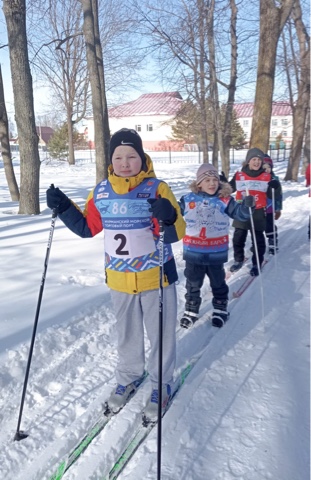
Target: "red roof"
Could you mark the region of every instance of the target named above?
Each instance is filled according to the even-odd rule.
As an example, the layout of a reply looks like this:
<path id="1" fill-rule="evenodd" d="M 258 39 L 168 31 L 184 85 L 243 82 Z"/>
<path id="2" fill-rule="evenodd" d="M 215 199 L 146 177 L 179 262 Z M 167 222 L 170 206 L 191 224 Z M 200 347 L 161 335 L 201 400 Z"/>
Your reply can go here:
<path id="1" fill-rule="evenodd" d="M 119 106 L 110 108 L 109 111 L 109 117 L 116 117 L 114 118 L 141 115 L 176 115 L 183 102 L 181 95 L 177 92 L 167 92 L 165 93 L 155 93 L 143 94 L 137 99 Z"/>
<path id="2" fill-rule="evenodd" d="M 292 115 L 292 110 L 290 104 L 287 102 L 273 102 L 272 107 L 272 116 L 288 116 Z M 235 104 L 234 106 L 234 110 L 235 110 L 238 118 L 245 117 L 253 117 L 254 104 L 249 102 L 247 103 Z"/>

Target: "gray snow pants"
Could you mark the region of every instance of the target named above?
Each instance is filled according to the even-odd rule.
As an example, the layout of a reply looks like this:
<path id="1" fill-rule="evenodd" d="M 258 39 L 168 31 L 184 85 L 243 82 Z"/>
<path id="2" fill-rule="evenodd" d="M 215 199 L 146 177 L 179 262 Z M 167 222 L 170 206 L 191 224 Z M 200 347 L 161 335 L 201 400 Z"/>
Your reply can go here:
<path id="1" fill-rule="evenodd" d="M 111 290 L 111 296 L 117 321 L 118 364 L 116 371 L 116 378 L 118 383 L 126 385 L 136 380 L 143 374 L 145 367 L 145 356 L 144 325 L 150 344 L 150 352 L 148 362 L 148 370 L 152 384 L 152 388 L 157 388 L 158 376 L 159 315 L 159 290 L 155 289 L 134 295 Z M 175 365 L 176 353 L 177 296 L 176 286 L 173 284 L 163 289 L 163 356 L 162 379 L 164 385 L 172 382 Z"/>

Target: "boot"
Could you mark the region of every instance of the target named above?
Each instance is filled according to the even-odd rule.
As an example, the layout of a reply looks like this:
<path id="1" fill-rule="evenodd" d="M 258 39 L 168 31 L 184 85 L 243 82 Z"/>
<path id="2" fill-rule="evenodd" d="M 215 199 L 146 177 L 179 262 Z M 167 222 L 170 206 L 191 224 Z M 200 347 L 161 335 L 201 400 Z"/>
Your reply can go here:
<path id="1" fill-rule="evenodd" d="M 180 326 L 187 329 L 193 326 L 193 325 L 198 319 L 198 314 L 193 312 L 187 311 L 185 311 L 180 321 Z"/>
<path id="2" fill-rule="evenodd" d="M 118 384 L 113 391 L 105 405 L 107 411 L 112 411 L 114 414 L 120 411 L 133 395 L 138 387 L 142 382 L 146 375 L 145 372 L 139 379 L 125 386 Z"/>
<path id="3" fill-rule="evenodd" d="M 221 328 L 226 322 L 229 318 L 229 312 L 227 312 L 227 307 L 228 301 L 226 300 L 219 300 L 213 299 L 212 303 L 214 308 L 212 316 L 212 325 L 216 327 Z"/>
<path id="4" fill-rule="evenodd" d="M 147 424 L 151 422 L 153 423 L 157 421 L 158 417 L 158 389 L 153 389 L 150 397 L 143 414 L 143 424 Z M 163 416 L 165 412 L 171 397 L 171 388 L 169 384 L 163 384 L 162 387 L 162 407 L 161 411 Z"/>
<path id="5" fill-rule="evenodd" d="M 180 326 L 187 329 L 191 327 L 198 319 L 198 314 L 202 299 L 201 298 L 197 298 L 194 300 L 187 300 L 185 306 L 185 311 L 180 321 Z"/>
<path id="6" fill-rule="evenodd" d="M 257 265 L 253 265 L 250 271 L 250 275 L 253 276 L 258 276 L 259 274 L 259 270 Z"/>
<path id="7" fill-rule="evenodd" d="M 241 269 L 243 265 L 243 262 L 240 262 L 236 261 L 231 265 L 230 270 L 230 272 L 234 273 L 235 272 Z"/>

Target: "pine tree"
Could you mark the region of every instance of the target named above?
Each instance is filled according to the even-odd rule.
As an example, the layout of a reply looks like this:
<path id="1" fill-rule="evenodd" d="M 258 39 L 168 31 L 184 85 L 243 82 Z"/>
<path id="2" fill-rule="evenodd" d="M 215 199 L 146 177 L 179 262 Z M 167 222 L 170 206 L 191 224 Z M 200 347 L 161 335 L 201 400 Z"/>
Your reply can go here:
<path id="1" fill-rule="evenodd" d="M 69 152 L 68 143 L 68 127 L 67 122 L 60 127 L 55 130 L 53 135 L 50 140 L 48 145 L 48 149 L 49 153 L 52 158 L 56 158 L 63 161 L 68 161 L 68 150 Z M 78 131 L 74 130 L 73 133 L 74 140 L 74 144 L 78 143 L 79 137 Z"/>

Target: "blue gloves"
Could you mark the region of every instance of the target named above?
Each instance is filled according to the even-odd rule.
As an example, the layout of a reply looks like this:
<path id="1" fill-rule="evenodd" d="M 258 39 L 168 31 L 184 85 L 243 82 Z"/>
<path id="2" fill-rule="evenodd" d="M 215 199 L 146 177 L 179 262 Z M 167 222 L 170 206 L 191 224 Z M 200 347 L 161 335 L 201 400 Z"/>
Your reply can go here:
<path id="1" fill-rule="evenodd" d="M 46 192 L 47 204 L 49 208 L 53 210 L 56 209 L 59 214 L 63 213 L 66 210 L 70 207 L 71 203 L 70 199 L 58 188 L 54 188 L 52 185 Z"/>
<path id="2" fill-rule="evenodd" d="M 247 195 L 249 196 L 246 196 L 243 200 L 244 205 L 247 207 L 251 208 L 255 207 L 255 197 L 251 195 Z"/>
<path id="3" fill-rule="evenodd" d="M 177 217 L 177 214 L 175 209 L 171 203 L 168 199 L 160 197 L 156 199 L 149 199 L 147 200 L 150 205 L 149 211 L 152 213 L 153 217 L 164 222 L 167 225 L 172 225 L 175 221 Z"/>
<path id="4" fill-rule="evenodd" d="M 275 179 L 271 180 L 268 184 L 268 186 L 274 189 L 277 189 L 280 185 L 279 181 Z"/>

